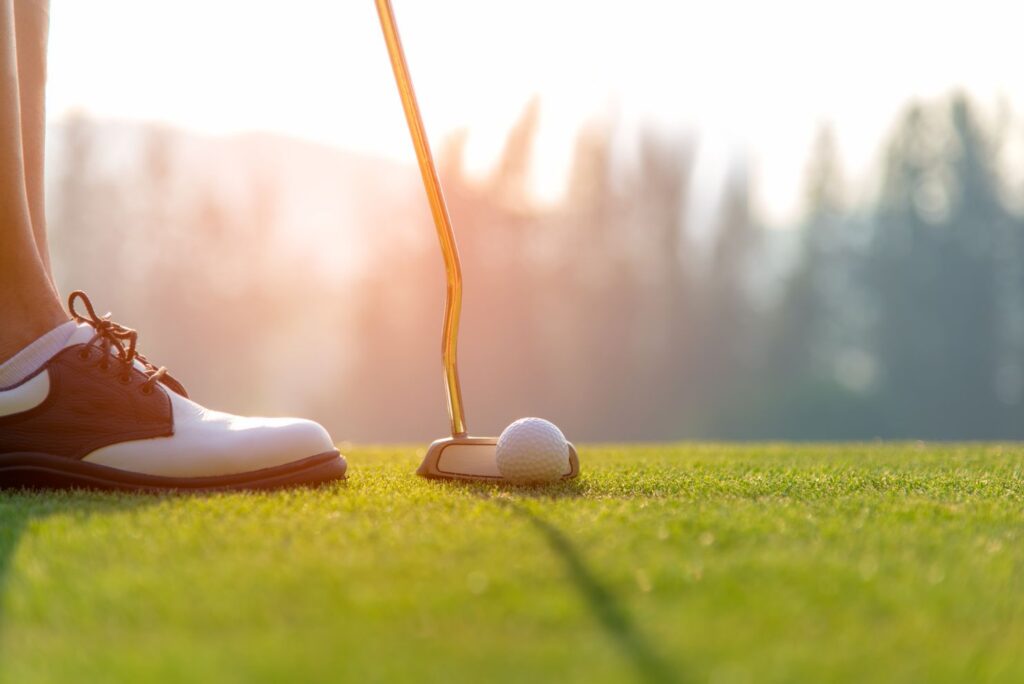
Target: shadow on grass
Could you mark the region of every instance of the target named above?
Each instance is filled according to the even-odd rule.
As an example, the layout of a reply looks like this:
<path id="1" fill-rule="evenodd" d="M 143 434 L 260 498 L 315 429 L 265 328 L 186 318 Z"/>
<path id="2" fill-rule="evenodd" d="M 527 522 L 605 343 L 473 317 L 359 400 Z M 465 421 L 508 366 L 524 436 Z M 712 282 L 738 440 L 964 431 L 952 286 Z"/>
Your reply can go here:
<path id="1" fill-rule="evenodd" d="M 70 514 L 82 519 L 95 515 L 139 509 L 156 503 L 161 498 L 148 495 L 127 495 L 85 491 L 65 492 L 52 492 L 25 490 L 0 491 L 0 635 L 4 629 L 5 600 L 11 562 L 23 536 L 33 523 L 57 515 Z"/>
<path id="2" fill-rule="evenodd" d="M 3 630 L 5 610 L 4 599 L 6 591 L 11 560 L 25 532 L 33 523 L 55 515 L 71 514 L 80 519 L 86 519 L 93 515 L 142 509 L 170 498 L 202 498 L 227 496 L 239 493 L 230 491 L 212 492 L 117 493 L 94 490 L 51 491 L 25 489 L 21 490 L 0 490 L 0 635 Z M 318 487 L 294 486 L 279 491 L 314 490 Z M 348 480 L 326 483 L 324 486 L 346 487 Z M 254 493 L 260 495 L 274 495 L 274 491 Z"/>
<path id="3" fill-rule="evenodd" d="M 7 600 L 11 565 L 22 539 L 35 523 L 57 515 L 69 514 L 83 520 L 95 515 L 132 510 L 151 505 L 160 499 L 154 496 L 113 494 L 84 491 L 71 492 L 15 491 L 0 490 L 0 678 L 4 673 L 6 643 L 3 637 L 7 629 Z"/>
<path id="4" fill-rule="evenodd" d="M 54 491 L 25 489 L 21 490 L 0 490 L 0 638 L 5 626 L 5 602 L 11 562 L 24 534 L 34 523 L 56 515 L 72 515 L 81 520 L 97 515 L 137 510 L 151 506 L 170 498 L 203 498 L 229 496 L 239 493 L 233 491 L 140 493 L 106 492 L 95 490 Z M 278 491 L 315 490 L 319 487 L 293 486 Z M 348 480 L 326 483 L 323 487 L 346 487 Z M 252 493 L 260 496 L 273 495 L 276 491 L 264 491 Z"/>
<path id="5" fill-rule="evenodd" d="M 656 683 L 684 681 L 684 677 L 673 669 L 655 650 L 636 627 L 613 593 L 599 581 L 569 537 L 559 529 L 521 504 L 516 499 L 550 500 L 579 498 L 585 496 L 588 489 L 577 480 L 569 480 L 543 485 L 515 485 L 507 483 L 477 482 L 452 480 L 444 483 L 447 487 L 494 502 L 509 509 L 529 522 L 542 536 L 549 547 L 564 565 L 571 581 L 580 593 L 593 615 L 634 667 L 642 681 Z"/>
<path id="6" fill-rule="evenodd" d="M 591 612 L 633 666 L 643 681 L 652 683 L 679 682 L 684 680 L 654 649 L 636 627 L 612 591 L 602 584 L 588 566 L 581 553 L 565 533 L 520 504 L 507 499 L 497 499 L 498 503 L 509 508 L 517 514 L 525 518 L 542 535 L 549 547 L 564 565 L 573 584 L 577 588 Z"/>
<path id="7" fill-rule="evenodd" d="M 7 628 L 7 602 L 12 562 L 22 540 L 34 525 L 54 516 L 69 515 L 77 521 L 84 521 L 95 515 L 101 515 L 139 510 L 157 504 L 170 498 L 200 498 L 217 497 L 234 494 L 229 492 L 116 493 L 87 490 L 59 491 L 35 490 L 0 490 L 0 678 L 4 673 L 4 659 L 5 642 L 3 638 Z"/>

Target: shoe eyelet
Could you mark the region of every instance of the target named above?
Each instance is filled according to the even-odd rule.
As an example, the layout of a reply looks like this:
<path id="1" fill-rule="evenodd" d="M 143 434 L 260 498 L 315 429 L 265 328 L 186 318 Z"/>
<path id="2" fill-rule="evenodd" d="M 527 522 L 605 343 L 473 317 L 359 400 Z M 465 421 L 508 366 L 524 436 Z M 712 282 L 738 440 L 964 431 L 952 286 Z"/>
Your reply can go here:
<path id="1" fill-rule="evenodd" d="M 109 369 L 110 365 L 109 361 L 105 360 L 98 362 L 97 366 L 101 371 L 105 371 Z"/>
<path id="2" fill-rule="evenodd" d="M 153 387 L 150 385 L 142 385 L 141 390 L 142 394 L 146 395 L 150 395 L 153 394 Z"/>
<path id="3" fill-rule="evenodd" d="M 78 358 L 84 361 L 88 361 L 91 357 L 90 351 L 86 349 L 83 349 L 78 352 Z"/>
<path id="4" fill-rule="evenodd" d="M 124 385 L 130 384 L 131 380 L 131 375 L 124 373 L 118 376 L 118 381 Z"/>

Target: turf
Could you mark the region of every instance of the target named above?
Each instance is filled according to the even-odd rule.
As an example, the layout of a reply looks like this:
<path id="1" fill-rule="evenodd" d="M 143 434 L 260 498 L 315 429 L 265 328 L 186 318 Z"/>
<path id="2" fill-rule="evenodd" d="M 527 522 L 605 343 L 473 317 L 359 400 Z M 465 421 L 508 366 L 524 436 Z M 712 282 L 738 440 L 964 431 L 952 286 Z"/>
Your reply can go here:
<path id="1" fill-rule="evenodd" d="M 267 494 L 160 497 L 97 494 L 0 493 L 0 680 L 14 682 L 101 681 L 615 682 L 620 681 L 1024 681 L 1024 495 L 1024 447 L 1003 445 L 805 445 L 582 447 L 583 474 L 577 482 L 534 489 L 427 482 L 412 476 L 418 449 L 350 449 L 351 480 L 328 488 Z"/>

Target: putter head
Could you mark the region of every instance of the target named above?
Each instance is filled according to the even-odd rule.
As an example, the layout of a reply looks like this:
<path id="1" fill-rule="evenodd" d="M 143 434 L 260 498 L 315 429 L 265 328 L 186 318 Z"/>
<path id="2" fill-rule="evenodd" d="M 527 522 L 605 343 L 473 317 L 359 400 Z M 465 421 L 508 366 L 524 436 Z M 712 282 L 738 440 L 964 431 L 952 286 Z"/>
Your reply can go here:
<path id="1" fill-rule="evenodd" d="M 481 481 L 503 481 L 504 479 L 498 470 L 496 460 L 496 450 L 497 438 L 489 437 L 448 437 L 433 442 L 417 471 L 418 475 L 429 478 Z M 575 478 L 579 472 L 579 460 L 574 446 L 569 443 L 569 467 L 561 478 L 568 479 Z"/>

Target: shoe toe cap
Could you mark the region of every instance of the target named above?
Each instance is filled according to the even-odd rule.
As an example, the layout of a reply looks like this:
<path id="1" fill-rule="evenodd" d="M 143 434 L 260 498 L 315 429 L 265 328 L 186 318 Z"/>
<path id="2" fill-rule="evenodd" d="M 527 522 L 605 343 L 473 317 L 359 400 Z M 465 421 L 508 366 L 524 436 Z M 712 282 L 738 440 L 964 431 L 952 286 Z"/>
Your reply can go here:
<path id="1" fill-rule="evenodd" d="M 271 467 L 334 451 L 335 447 L 326 429 L 314 421 L 296 418 L 240 418 L 232 421 L 229 430 L 232 436 L 224 442 L 235 445 L 229 450 L 239 455 L 250 469 Z"/>
<path id="2" fill-rule="evenodd" d="M 229 475 L 266 469 L 337 451 L 326 429 L 314 421 L 295 418 L 266 418 L 244 417 L 208 410 L 184 398 L 173 396 L 174 432 L 173 436 L 123 442 L 107 446 L 90 453 L 83 460 L 89 462 L 143 474 L 185 478 Z"/>

